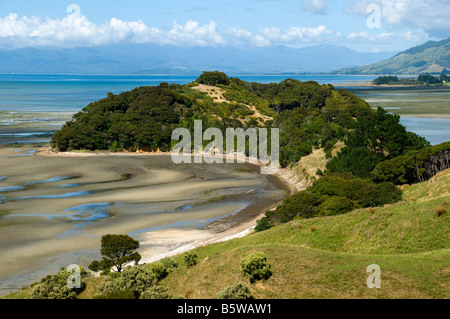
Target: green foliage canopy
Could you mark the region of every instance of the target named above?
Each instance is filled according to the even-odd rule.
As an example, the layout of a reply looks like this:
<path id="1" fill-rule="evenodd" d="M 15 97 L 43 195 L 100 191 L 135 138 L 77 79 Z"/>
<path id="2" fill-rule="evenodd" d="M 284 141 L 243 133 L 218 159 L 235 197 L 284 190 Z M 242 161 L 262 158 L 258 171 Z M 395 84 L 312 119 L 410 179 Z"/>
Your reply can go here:
<path id="1" fill-rule="evenodd" d="M 89 267 L 91 270 L 96 271 L 104 270 L 109 271 L 113 267 L 115 267 L 119 273 L 123 271 L 124 266 L 132 262 L 138 263 L 140 261 L 141 257 L 139 253 L 135 252 L 139 247 L 139 242 L 126 235 L 106 235 L 102 237 L 101 244 L 101 254 L 105 257 L 100 261 L 93 261 Z"/>
<path id="2" fill-rule="evenodd" d="M 265 254 L 261 252 L 256 252 L 244 258 L 241 262 L 241 267 L 243 275 L 249 279 L 251 283 L 260 280 L 265 280 L 269 279 L 272 275 L 271 267 L 269 263 L 267 262 L 267 258 Z"/>
<path id="3" fill-rule="evenodd" d="M 209 72 L 205 72 L 195 81 L 198 83 L 213 86 L 219 85 L 217 84 L 227 85 L 231 82 L 230 81 L 228 77 L 225 73 L 217 71 Z"/>

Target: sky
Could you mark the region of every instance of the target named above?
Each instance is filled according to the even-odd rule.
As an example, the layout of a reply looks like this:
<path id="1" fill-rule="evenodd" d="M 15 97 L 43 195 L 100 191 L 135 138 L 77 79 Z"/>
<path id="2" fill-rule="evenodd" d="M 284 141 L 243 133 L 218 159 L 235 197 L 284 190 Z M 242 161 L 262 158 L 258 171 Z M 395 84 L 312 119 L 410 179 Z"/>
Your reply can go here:
<path id="1" fill-rule="evenodd" d="M 267 47 L 281 45 L 297 48 L 323 44 L 342 45 L 361 52 L 398 52 L 431 40 L 439 40 L 450 37 L 450 0 L 226 0 L 222 1 L 208 0 L 130 0 L 126 1 L 112 0 L 0 0 L 0 47 L 6 49 L 30 47 L 93 47 L 113 44 L 146 43 L 187 47 L 224 46 Z"/>

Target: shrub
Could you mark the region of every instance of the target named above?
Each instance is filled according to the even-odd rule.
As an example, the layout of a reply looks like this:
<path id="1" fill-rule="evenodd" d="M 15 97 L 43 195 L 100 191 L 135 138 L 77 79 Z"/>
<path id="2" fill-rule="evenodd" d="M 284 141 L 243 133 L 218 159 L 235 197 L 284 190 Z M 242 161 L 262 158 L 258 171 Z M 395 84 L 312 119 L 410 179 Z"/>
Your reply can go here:
<path id="1" fill-rule="evenodd" d="M 154 285 L 146 290 L 141 294 L 140 299 L 157 300 L 163 300 L 172 299 L 172 298 L 169 294 L 167 289 L 163 287 Z"/>
<path id="2" fill-rule="evenodd" d="M 388 182 L 377 184 L 369 180 L 362 179 L 349 173 L 334 173 L 326 175 L 314 183 L 311 187 L 292 196 L 284 200 L 283 204 L 277 207 L 275 211 L 266 212 L 266 219 L 262 219 L 258 224 L 257 229 L 263 229 L 268 225 L 272 227 L 278 222 L 285 223 L 297 218 L 305 219 L 323 216 L 332 216 L 346 213 L 358 208 L 376 207 L 396 203 L 402 199 L 402 190 L 393 184 Z"/>
<path id="3" fill-rule="evenodd" d="M 113 277 L 108 280 L 100 285 L 99 290 L 100 295 L 107 296 L 118 292 L 119 291 L 132 291 L 137 300 L 143 292 L 147 289 L 157 284 L 157 279 L 154 273 L 150 270 L 145 267 L 139 266 L 134 267 L 126 268 L 123 273 L 118 276 Z"/>
<path id="4" fill-rule="evenodd" d="M 172 258 L 168 257 L 164 258 L 159 261 L 170 271 L 173 269 L 179 268 L 178 267 L 178 262 Z"/>
<path id="5" fill-rule="evenodd" d="M 252 283 L 258 280 L 265 280 L 269 279 L 272 275 L 271 267 L 267 261 L 267 258 L 265 254 L 260 252 L 256 252 L 241 260 L 241 268 L 244 276 L 248 278 Z"/>
<path id="6" fill-rule="evenodd" d="M 166 278 L 169 273 L 169 271 L 165 264 L 161 262 L 156 262 L 150 266 L 150 268 L 154 275 L 157 280 L 159 281 L 165 278 Z"/>
<path id="7" fill-rule="evenodd" d="M 354 202 L 350 199 L 346 197 L 333 196 L 331 197 L 318 207 L 318 211 L 317 216 L 332 216 L 344 214 L 353 210 L 355 206 Z"/>
<path id="8" fill-rule="evenodd" d="M 265 217 L 263 217 L 263 218 L 257 221 L 257 224 L 255 228 L 255 232 L 259 232 L 267 230 L 273 227 L 274 225 L 274 224 L 269 218 Z"/>
<path id="9" fill-rule="evenodd" d="M 226 288 L 217 295 L 218 299 L 238 300 L 253 299 L 253 297 L 248 286 L 244 284 L 240 283 L 236 283 Z"/>
<path id="10" fill-rule="evenodd" d="M 188 268 L 192 267 L 198 264 L 198 255 L 192 252 L 188 252 L 184 254 L 184 259 L 185 263 Z"/>
<path id="11" fill-rule="evenodd" d="M 386 204 L 392 204 L 397 202 L 402 199 L 402 191 L 392 183 L 385 183 L 387 182 L 379 184 L 368 184 L 361 188 L 358 193 L 358 201 L 360 206 L 364 208 L 369 207 L 375 207 L 382 206 Z"/>
<path id="12" fill-rule="evenodd" d="M 34 286 L 31 295 L 31 299 L 76 299 L 77 294 L 81 292 L 84 288 L 85 284 L 81 283 L 81 289 L 73 289 L 69 288 L 67 283 L 69 278 L 72 274 L 66 271 L 66 269 L 62 269 L 58 274 L 49 276 L 45 278 L 38 284 Z M 81 276 L 87 275 L 86 273 L 82 268 L 81 272 Z"/>

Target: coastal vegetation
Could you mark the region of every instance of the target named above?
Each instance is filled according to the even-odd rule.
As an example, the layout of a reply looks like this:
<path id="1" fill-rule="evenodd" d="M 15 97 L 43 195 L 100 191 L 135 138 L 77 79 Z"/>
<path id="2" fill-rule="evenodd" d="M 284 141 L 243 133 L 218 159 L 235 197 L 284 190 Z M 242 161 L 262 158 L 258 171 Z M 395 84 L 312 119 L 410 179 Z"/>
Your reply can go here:
<path id="1" fill-rule="evenodd" d="M 449 76 L 445 74 L 441 74 L 438 78 L 430 74 L 423 74 L 419 75 L 417 79 L 408 78 L 400 79 L 396 76 L 381 76 L 371 82 L 374 85 L 385 85 L 408 86 L 442 86 L 449 82 Z"/>
<path id="2" fill-rule="evenodd" d="M 297 218 L 306 219 L 318 217 L 333 216 L 344 214 L 359 208 L 377 207 L 398 202 L 402 197 L 402 191 L 396 187 L 391 183 L 383 183 L 377 184 L 366 179 L 359 178 L 349 173 L 338 173 L 336 174 L 329 174 L 319 180 L 311 187 L 288 198 L 279 206 L 273 211 L 266 212 L 265 217 L 258 221 L 256 231 L 262 231 L 281 223 L 286 223 Z"/>
<path id="3" fill-rule="evenodd" d="M 280 162 L 283 167 L 297 163 L 302 157 L 311 154 L 315 148 L 324 148 L 330 158 L 336 143 L 347 138 L 348 133 L 354 130 L 362 131 L 361 125 L 371 125 L 377 121 L 382 123 L 371 130 L 371 136 L 363 135 L 370 142 L 384 134 L 386 130 L 406 130 L 398 124 L 398 118 L 372 110 L 365 101 L 345 90 L 337 90 L 331 85 L 320 85 L 315 82 L 305 82 L 289 79 L 277 84 L 250 83 L 234 78 L 228 78 L 229 84 L 219 84 L 207 88 L 209 93 L 197 90 L 198 82 L 182 86 L 174 84 L 163 83 L 155 87 L 142 87 L 118 95 L 110 94 L 105 99 L 90 104 L 53 136 L 51 146 L 60 151 L 82 150 L 142 151 L 170 151 L 172 146 L 171 133 L 176 128 L 186 128 L 193 132 L 195 120 L 202 120 L 204 129 L 211 127 L 219 128 L 225 134 L 226 128 L 275 127 L 280 129 Z M 426 143 L 412 133 L 408 133 L 405 146 L 399 146 L 399 150 L 390 147 L 391 152 L 402 154 L 405 148 L 420 149 Z M 215 72 L 206 72 L 197 80 L 206 83 L 225 83 L 224 74 Z M 375 157 L 383 159 L 380 155 L 385 149 L 377 146 L 371 150 Z M 388 135 L 381 143 L 391 144 L 403 137 L 397 135 L 392 143 Z M 220 89 L 222 93 L 220 101 L 214 100 L 211 96 Z M 365 141 L 354 141 L 361 147 L 365 147 Z"/>
<path id="4" fill-rule="evenodd" d="M 202 120 L 204 129 L 214 127 L 224 130 L 228 127 L 263 127 L 280 129 L 280 161 L 283 168 L 292 169 L 303 158 L 321 149 L 327 159 L 323 169 L 317 169 L 316 179 L 310 186 L 287 198 L 283 203 L 260 219 L 252 235 L 219 244 L 210 245 L 153 264 L 122 268 L 129 262 L 139 263 L 140 257 L 136 252 L 140 244 L 131 238 L 106 236 L 102 240 L 102 255 L 107 258 L 92 263 L 90 269 L 96 271 L 116 266 L 118 273 L 103 272 L 101 277 L 86 277 L 86 286 L 74 296 L 80 299 L 144 299 L 195 298 L 398 298 L 448 298 L 448 280 L 442 284 L 442 277 L 448 277 L 448 217 L 450 142 L 432 147 L 426 139 L 406 130 L 400 123 L 400 117 L 389 113 L 381 108 L 374 110 L 363 100 L 345 90 L 337 90 L 332 86 L 289 79 L 277 84 L 248 83 L 236 78 L 229 78 L 221 72 L 206 72 L 195 82 L 184 86 L 165 83 L 155 87 L 143 87 L 117 95 L 109 94 L 107 98 L 89 105 L 55 134 L 51 144 L 56 150 L 169 151 L 172 145 L 171 133 L 174 128 L 182 127 L 192 131 L 195 120 Z M 368 290 L 364 278 L 366 267 L 375 262 L 383 268 L 383 283 L 389 290 Z M 29 296 L 30 291 L 26 290 L 11 296 Z"/>
<path id="5" fill-rule="evenodd" d="M 380 163 L 377 165 L 372 173 L 374 180 L 378 182 L 384 182 L 388 181 L 398 185 L 408 184 L 412 184 L 428 180 L 439 172 L 450 168 L 450 141 L 442 144 L 428 147 L 415 151 L 411 151 L 405 154 Z"/>

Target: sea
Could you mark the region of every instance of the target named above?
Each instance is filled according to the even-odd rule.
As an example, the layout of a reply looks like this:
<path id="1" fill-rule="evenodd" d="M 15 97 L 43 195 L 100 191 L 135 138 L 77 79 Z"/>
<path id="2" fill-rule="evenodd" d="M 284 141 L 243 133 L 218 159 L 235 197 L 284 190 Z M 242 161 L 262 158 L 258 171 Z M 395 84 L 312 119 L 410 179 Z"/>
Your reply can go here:
<path id="1" fill-rule="evenodd" d="M 57 131 L 78 112 L 91 103 L 106 97 L 108 91 L 117 94 L 131 90 L 137 87 L 158 85 L 163 82 L 185 84 L 195 81 L 199 75 L 187 76 L 108 75 L 30 75 L 9 74 L 0 76 L 0 145 L 15 145 L 35 143 L 49 143 L 53 134 Z M 380 106 L 391 112 L 402 114 L 402 110 L 409 110 L 407 114 L 401 118 L 401 123 L 409 130 L 427 138 L 434 145 L 450 140 L 450 119 L 447 112 L 450 108 L 450 88 L 433 92 L 429 90 L 425 93 L 417 90 L 406 92 L 401 89 L 376 89 L 367 85 L 376 77 L 374 76 L 303 75 L 229 75 L 245 81 L 263 83 L 278 83 L 288 78 L 304 81 L 315 81 L 321 84 L 332 84 L 339 89 L 344 88 L 366 100 L 375 108 Z M 410 106 L 414 103 L 422 108 L 428 105 L 432 108 L 438 107 L 433 114 L 416 116 Z"/>

